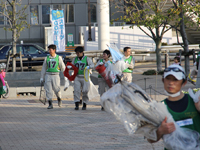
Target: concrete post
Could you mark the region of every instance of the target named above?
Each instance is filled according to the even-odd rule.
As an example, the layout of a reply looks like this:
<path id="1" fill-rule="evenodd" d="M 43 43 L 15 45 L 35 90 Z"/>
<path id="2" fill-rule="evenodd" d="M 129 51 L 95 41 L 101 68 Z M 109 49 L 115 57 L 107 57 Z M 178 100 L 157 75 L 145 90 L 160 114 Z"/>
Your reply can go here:
<path id="1" fill-rule="evenodd" d="M 108 48 L 107 45 L 107 44 L 110 45 L 110 33 L 109 26 L 110 22 L 109 15 L 109 0 L 97 0 L 97 9 L 98 25 L 98 49 L 100 50 L 104 50 Z"/>

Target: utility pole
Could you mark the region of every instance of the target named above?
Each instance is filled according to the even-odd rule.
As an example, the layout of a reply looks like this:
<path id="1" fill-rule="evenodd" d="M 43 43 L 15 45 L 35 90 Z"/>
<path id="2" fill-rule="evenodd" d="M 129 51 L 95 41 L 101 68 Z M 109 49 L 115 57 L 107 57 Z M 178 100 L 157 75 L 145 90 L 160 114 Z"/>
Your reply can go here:
<path id="1" fill-rule="evenodd" d="M 88 41 L 92 41 L 91 34 L 91 11 L 90 4 L 90 0 L 88 0 Z"/>

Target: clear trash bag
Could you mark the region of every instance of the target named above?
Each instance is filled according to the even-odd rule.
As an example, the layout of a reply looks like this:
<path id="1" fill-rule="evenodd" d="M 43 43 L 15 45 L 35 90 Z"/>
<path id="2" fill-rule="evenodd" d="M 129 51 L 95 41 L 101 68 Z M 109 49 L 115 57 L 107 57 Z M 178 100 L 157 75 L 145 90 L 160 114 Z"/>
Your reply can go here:
<path id="1" fill-rule="evenodd" d="M 116 45 L 111 45 L 109 48 L 109 50 L 112 56 L 112 62 L 115 63 L 123 58 L 123 55 L 119 50 Z"/>
<path id="2" fill-rule="evenodd" d="M 166 105 L 160 102 L 156 102 L 156 101 L 151 99 L 146 92 L 141 89 L 140 87 L 133 83 L 128 83 L 122 81 L 114 86 L 106 92 L 101 96 L 101 103 L 104 108 L 108 111 L 113 113 L 124 125 L 129 134 L 142 133 L 146 137 L 153 140 L 157 140 L 156 131 L 157 129 L 165 118 L 167 116 L 167 122 L 174 122 L 176 126 L 176 130 L 173 133 L 163 136 L 163 140 L 166 148 L 174 150 L 185 150 L 187 147 L 187 150 L 194 150 L 199 149 L 199 136 L 198 132 L 189 129 L 181 128 L 175 123 L 171 115 L 168 111 Z M 179 143 L 179 145 L 176 144 Z"/>

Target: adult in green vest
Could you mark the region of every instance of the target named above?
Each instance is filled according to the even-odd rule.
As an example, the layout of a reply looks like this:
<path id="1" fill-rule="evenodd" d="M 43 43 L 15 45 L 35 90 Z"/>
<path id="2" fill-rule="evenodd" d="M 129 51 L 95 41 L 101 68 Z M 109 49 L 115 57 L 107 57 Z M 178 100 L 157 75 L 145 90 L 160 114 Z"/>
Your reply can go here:
<path id="1" fill-rule="evenodd" d="M 124 58 L 123 58 L 128 68 L 123 71 L 123 76 L 122 80 L 125 81 L 129 82 L 130 84 L 132 81 L 132 74 L 135 63 L 135 59 L 132 55 L 131 57 L 131 48 L 129 47 L 124 47 Z"/>
<path id="2" fill-rule="evenodd" d="M 163 101 L 167 106 L 168 111 L 169 111 L 173 118 L 180 127 L 187 128 L 194 130 L 200 133 L 200 95 L 196 97 L 188 95 L 189 94 L 184 94 L 181 89 L 186 85 L 187 81 L 184 69 L 180 66 L 175 64 L 173 64 L 164 70 L 164 75 L 162 80 L 164 84 L 165 93 L 169 96 Z M 161 139 L 164 134 L 169 134 L 176 130 L 174 123 L 170 122 L 168 124 L 167 120 L 167 116 L 156 130 L 157 137 L 157 141 Z M 152 143 L 156 141 L 155 141 L 148 139 L 148 141 Z"/>
<path id="3" fill-rule="evenodd" d="M 78 72 L 77 76 L 75 77 L 74 84 L 74 94 L 75 110 L 79 110 L 79 105 L 81 93 L 82 91 L 82 95 L 83 105 L 82 110 L 86 110 L 86 106 L 88 102 L 89 98 L 88 99 L 88 94 L 90 86 L 90 83 L 85 81 L 84 76 L 84 70 L 86 66 L 89 69 L 93 69 L 94 67 L 94 65 L 92 61 L 89 57 L 85 56 L 84 55 L 84 48 L 80 46 L 79 46 L 75 48 L 75 50 L 77 57 L 76 57 L 72 60 L 72 64 L 76 66 L 79 69 Z M 67 66 L 68 69 L 71 69 L 71 66 Z M 83 89 L 84 86 L 84 91 Z"/>
<path id="4" fill-rule="evenodd" d="M 111 54 L 109 50 L 104 50 L 103 53 L 103 59 L 100 59 L 97 63 L 95 67 L 99 65 L 103 65 L 104 64 L 106 68 L 111 64 L 113 63 L 109 60 L 109 58 L 111 55 Z M 109 87 L 106 82 L 101 76 L 99 73 L 98 78 L 98 82 L 99 88 L 98 88 L 100 96 L 109 89 Z M 101 106 L 101 110 L 104 110 L 103 106 L 102 108 Z"/>
<path id="5" fill-rule="evenodd" d="M 61 107 L 62 103 L 61 99 L 60 82 L 60 78 L 59 74 L 61 70 L 63 72 L 65 69 L 65 65 L 62 59 L 62 57 L 56 54 L 56 45 L 53 44 L 48 46 L 49 54 L 45 59 L 42 66 L 40 82 L 42 84 L 44 81 L 44 86 L 46 93 L 46 97 L 48 101 L 49 105 L 47 108 L 48 109 L 53 109 L 52 98 L 53 100 L 53 91 L 54 91 L 57 97 L 58 102 L 58 106 Z M 65 85 L 64 90 L 66 90 L 68 88 L 69 84 L 69 80 L 65 77 Z"/>

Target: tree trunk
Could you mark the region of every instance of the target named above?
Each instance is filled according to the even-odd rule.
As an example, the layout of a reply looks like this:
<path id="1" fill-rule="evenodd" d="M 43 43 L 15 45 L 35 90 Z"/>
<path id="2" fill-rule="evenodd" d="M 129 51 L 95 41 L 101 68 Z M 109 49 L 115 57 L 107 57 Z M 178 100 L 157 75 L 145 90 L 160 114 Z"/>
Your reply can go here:
<path id="1" fill-rule="evenodd" d="M 17 36 L 16 23 L 16 12 L 15 14 L 16 10 L 16 7 L 14 3 L 12 8 L 13 10 L 12 14 L 13 12 L 12 16 L 13 14 L 12 19 L 13 24 L 12 35 L 12 48 L 13 52 L 12 65 L 12 71 L 15 72 L 16 72 L 16 57 L 15 59 L 16 51 L 16 45 L 17 39 L 16 34 Z"/>
<path id="2" fill-rule="evenodd" d="M 156 53 L 156 59 L 157 61 L 156 60 L 157 64 L 157 71 L 161 71 L 162 69 L 162 65 L 161 52 L 161 40 L 157 40 L 155 41 L 156 45 L 156 51 L 155 49 Z"/>
<path id="3" fill-rule="evenodd" d="M 180 27 L 180 31 L 181 33 L 182 39 L 184 46 L 184 52 L 188 53 L 189 51 L 189 46 L 188 48 L 189 45 L 186 33 L 185 28 L 183 17 L 183 13 L 180 13 L 180 17 L 182 18 Z M 189 55 L 185 55 L 185 69 L 186 75 L 188 75 L 190 71 L 190 70 Z"/>

